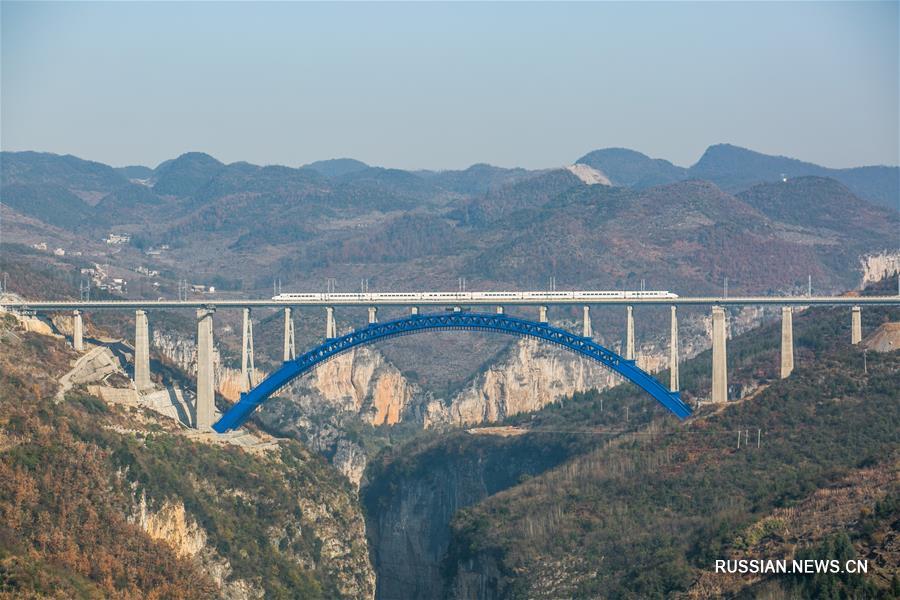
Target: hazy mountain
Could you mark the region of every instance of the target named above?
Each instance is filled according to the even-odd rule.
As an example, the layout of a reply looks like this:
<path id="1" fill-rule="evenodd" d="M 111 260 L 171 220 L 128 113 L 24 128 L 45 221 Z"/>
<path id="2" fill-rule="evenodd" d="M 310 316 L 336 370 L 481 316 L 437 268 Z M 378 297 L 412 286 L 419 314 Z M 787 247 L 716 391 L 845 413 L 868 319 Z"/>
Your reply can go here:
<path id="1" fill-rule="evenodd" d="M 640 188 L 680 181 L 686 177 L 686 170 L 662 159 L 653 159 L 639 152 L 623 148 L 609 148 L 593 151 L 580 158 L 575 162 L 590 166 L 602 172 L 609 178 L 613 185 Z"/>
<path id="2" fill-rule="evenodd" d="M 539 174 L 542 171 L 531 171 L 519 168 L 509 169 L 481 163 L 475 164 L 464 170 L 428 171 L 418 171 L 417 174 L 446 189 L 463 194 L 470 195 L 480 194 Z"/>
<path id="3" fill-rule="evenodd" d="M 91 204 L 95 203 L 104 195 L 126 183 L 128 179 L 109 166 L 101 163 L 85 160 L 69 155 L 62 155 L 27 151 L 29 152 L 0 152 L 0 182 L 4 186 L 16 183 L 27 185 L 54 185 L 62 187 Z"/>
<path id="4" fill-rule="evenodd" d="M 65 229 L 71 229 L 76 228 L 88 221 L 93 209 L 66 188 L 56 184 L 46 183 L 28 185 L 21 183 L 13 183 L 8 185 L 3 185 L 0 200 L 4 204 L 27 216 L 33 217 L 45 223 Z"/>
<path id="5" fill-rule="evenodd" d="M 726 191 L 738 192 L 758 183 L 779 181 L 784 177 L 790 178 L 810 175 L 833 178 L 845 184 L 855 193 L 870 201 L 895 210 L 900 209 L 900 167 L 863 167 L 848 169 L 832 169 L 782 156 L 771 156 L 728 144 L 717 144 L 709 147 L 698 162 L 687 171 L 689 177 L 712 181 Z"/>
<path id="6" fill-rule="evenodd" d="M 172 195 L 182 197 L 191 196 L 209 182 L 225 165 L 206 153 L 192 152 L 181 155 L 175 159 L 161 163 L 156 170 L 157 179 L 153 189 L 156 193 L 164 195 Z"/>
<path id="7" fill-rule="evenodd" d="M 129 180 L 147 180 L 153 177 L 154 173 L 154 169 L 141 165 L 132 165 L 128 166 L 120 167 L 114 169 Z"/>
<path id="8" fill-rule="evenodd" d="M 568 189 L 539 206 L 508 211 L 491 229 L 507 233 L 470 256 L 465 274 L 485 279 L 541 282 L 548 276 L 603 288 L 622 288 L 644 277 L 665 289 L 715 290 L 726 275 L 734 284 L 761 291 L 790 288 L 811 274 L 822 284 L 835 287 L 854 285 L 861 253 L 897 246 L 898 215 L 855 197 L 846 187 L 832 180 L 813 178 L 787 187 L 790 192 L 779 198 L 767 189 L 756 189 L 748 196 L 734 197 L 708 182 L 694 180 L 641 190 L 580 185 Z M 823 198 L 828 217 L 806 207 L 815 206 Z M 797 208 L 783 209 L 780 202 L 794 202 Z"/>
<path id="9" fill-rule="evenodd" d="M 489 190 L 484 194 L 463 202 L 451 215 L 466 224 L 484 227 L 502 221 L 510 214 L 525 209 L 539 209 L 551 199 L 570 189 L 586 185 L 570 171 L 564 168 L 550 171 L 504 186 Z"/>
<path id="10" fill-rule="evenodd" d="M 327 160 L 317 161 L 303 166 L 305 168 L 314 170 L 327 177 L 331 178 L 340 177 L 351 173 L 369 168 L 367 164 L 358 160 L 349 158 L 337 158 Z"/>
<path id="11" fill-rule="evenodd" d="M 330 277 L 371 278 L 376 285 L 445 285 L 463 274 L 486 285 L 541 285 L 550 277 L 598 287 L 636 285 L 643 278 L 674 290 L 713 291 L 727 275 L 735 288 L 759 291 L 790 288 L 811 274 L 823 289 L 851 288 L 858 280 L 860 255 L 897 247 L 897 215 L 863 200 L 850 185 L 819 176 L 789 177 L 787 182 L 756 183 L 736 196 L 698 178 L 642 188 L 656 177 L 689 176 L 691 171 L 626 150 L 603 150 L 588 154 L 582 163 L 609 176 L 619 187 L 589 186 L 567 169 L 532 171 L 476 165 L 462 171 L 422 172 L 366 167 L 328 178 L 312 167 L 259 166 L 241 162 L 225 165 L 205 154 L 191 153 L 159 165 L 154 188 L 128 182 L 119 171 L 72 157 L 17 153 L 14 161 L 4 161 L 3 202 L 21 213 L 77 233 L 88 225 L 108 229 L 122 225 L 141 225 L 141 243 L 179 247 L 179 268 L 193 275 L 241 266 L 235 276 L 251 287 L 276 275 L 301 281 Z M 740 150 L 732 153 L 752 171 L 772 158 Z M 30 224 L 21 242 L 32 243 L 40 224 Z M 851 171 L 860 180 L 881 168 Z M 97 187 L 102 180 L 109 189 L 84 193 L 85 186 Z M 703 163 L 709 168 L 718 153 L 710 149 Z M 723 167 L 708 174 L 720 178 L 728 171 Z"/>
<path id="12" fill-rule="evenodd" d="M 758 184 L 736 196 L 773 220 L 812 229 L 816 228 L 827 229 L 864 238 L 874 232 L 883 231 L 885 222 L 897 222 L 899 218 L 888 214 L 882 209 L 858 197 L 843 184 L 833 179 L 809 176 L 790 179 L 785 182 Z"/>

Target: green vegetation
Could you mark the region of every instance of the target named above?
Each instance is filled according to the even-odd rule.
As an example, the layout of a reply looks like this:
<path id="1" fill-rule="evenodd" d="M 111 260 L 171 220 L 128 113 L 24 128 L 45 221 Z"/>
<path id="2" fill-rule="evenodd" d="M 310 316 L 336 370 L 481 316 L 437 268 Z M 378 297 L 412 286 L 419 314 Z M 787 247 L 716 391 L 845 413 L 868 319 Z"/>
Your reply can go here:
<path id="1" fill-rule="evenodd" d="M 17 330 L 8 316 L 0 324 L 5 349 L 0 355 L 0 597 L 38 596 L 92 598 L 209 598 L 218 588 L 203 561 L 227 562 L 232 570 L 225 577 L 244 580 L 263 591 L 267 598 L 336 598 L 345 595 L 340 579 L 365 580 L 366 548 L 363 539 L 346 541 L 348 532 L 362 532 L 362 522 L 350 485 L 320 457 L 307 451 L 298 442 L 282 441 L 273 454 L 255 455 L 234 447 L 203 444 L 155 426 L 142 433 L 123 433 L 135 425 L 135 418 L 76 388 L 59 404 L 53 402 L 57 377 L 68 369 L 72 355 L 61 341 Z M 190 521 L 198 524 L 205 533 L 205 550 L 193 558 L 180 555 L 165 542 L 151 539 L 137 522 L 142 497 L 152 515 L 170 505 L 183 505 Z M 351 550 L 343 563 L 323 554 L 323 526 L 329 526 Z"/>
<path id="2" fill-rule="evenodd" d="M 470 567 L 481 575 L 492 577 L 502 597 L 529 597 L 552 576 L 543 565 L 570 562 L 555 593 L 580 597 L 663 597 L 688 587 L 698 569 L 706 569 L 729 548 L 741 548 L 750 536 L 770 535 L 779 525 L 771 521 L 758 532 L 746 528 L 776 508 L 789 506 L 856 468 L 896 459 L 900 446 L 900 355 L 869 353 L 868 374 L 863 372 L 860 351 L 847 343 L 846 311 L 810 310 L 794 322 L 803 359 L 790 379 L 774 382 L 754 398 L 681 426 L 669 420 L 655 423 L 655 434 L 621 438 L 459 513 L 453 523 L 454 537 L 445 565 L 449 585 L 454 586 Z M 761 367 L 759 360 L 767 356 L 770 332 L 765 330 L 734 340 L 729 349 L 735 383 L 747 382 Z M 535 428 L 603 420 L 592 418 L 601 396 L 589 393 L 535 418 Z M 803 593 L 839 587 L 849 593 L 861 589 L 850 579 L 833 582 L 804 583 Z M 872 321 L 888 318 L 888 310 L 867 310 Z M 534 435 L 532 452 L 540 452 L 540 437 Z M 738 430 L 745 431 L 740 450 L 736 444 Z M 693 381 L 691 366 L 683 372 L 686 381 Z M 603 396 L 609 406 L 612 395 L 625 393 L 617 390 Z M 495 565 L 494 571 L 480 571 L 478 565 Z"/>

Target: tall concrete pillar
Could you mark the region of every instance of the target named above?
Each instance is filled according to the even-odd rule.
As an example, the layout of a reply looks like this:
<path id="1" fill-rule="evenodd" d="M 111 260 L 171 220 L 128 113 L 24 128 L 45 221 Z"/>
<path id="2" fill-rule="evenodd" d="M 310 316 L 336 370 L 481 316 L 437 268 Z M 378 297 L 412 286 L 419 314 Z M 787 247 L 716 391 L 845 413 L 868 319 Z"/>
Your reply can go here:
<path id="1" fill-rule="evenodd" d="M 147 313 L 143 310 L 137 310 L 135 316 L 135 344 L 134 367 L 135 386 L 139 392 L 141 392 L 152 388 L 152 383 L 150 377 L 149 347 L 149 333 Z"/>
<path id="2" fill-rule="evenodd" d="M 543 305 L 539 307 L 539 322 L 542 323 L 546 323 L 548 322 L 548 318 L 547 314 L 548 310 L 548 307 Z"/>
<path id="3" fill-rule="evenodd" d="M 780 377 L 783 379 L 788 377 L 794 369 L 794 357 L 792 327 L 792 307 L 787 306 L 782 308 L 781 348 L 781 358 Z"/>
<path id="4" fill-rule="evenodd" d="M 633 306 L 627 306 L 626 343 L 625 358 L 628 360 L 635 360 L 635 342 L 634 327 Z"/>
<path id="5" fill-rule="evenodd" d="M 337 337 L 336 325 L 334 315 L 334 311 L 333 307 L 328 306 L 330 307 L 326 307 L 326 339 L 332 339 Z"/>
<path id="6" fill-rule="evenodd" d="M 197 309 L 197 388 L 194 425 L 196 429 L 203 431 L 209 431 L 214 420 L 215 395 L 213 355 L 213 309 Z"/>
<path id="7" fill-rule="evenodd" d="M 583 337 L 588 338 L 592 338 L 592 325 L 590 315 L 590 307 L 586 305 L 583 308 Z"/>
<path id="8" fill-rule="evenodd" d="M 862 339 L 861 326 L 861 310 L 860 306 L 852 306 L 851 333 L 851 344 L 855 345 L 860 343 Z"/>
<path id="9" fill-rule="evenodd" d="M 504 307 L 502 306 L 497 306 L 496 309 L 496 314 L 504 314 Z"/>
<path id="10" fill-rule="evenodd" d="M 670 375 L 670 391 L 674 392 L 680 390 L 679 371 L 679 348 L 678 331 L 677 310 L 674 304 L 671 308 L 670 335 L 670 353 L 669 357 Z"/>
<path id="11" fill-rule="evenodd" d="M 368 324 L 374 324 L 378 322 L 377 317 L 377 307 L 373 306 L 368 308 Z"/>
<path id="12" fill-rule="evenodd" d="M 415 306 L 412 306 L 410 310 L 410 314 L 413 315 L 418 315 L 419 313 L 419 307 Z"/>
<path id="13" fill-rule="evenodd" d="M 283 348 L 283 361 L 287 362 L 296 358 L 296 352 L 294 334 L 294 325 L 292 317 L 292 307 L 285 307 L 284 312 L 284 325 Z"/>
<path id="14" fill-rule="evenodd" d="M 726 343 L 726 330 L 725 309 L 720 306 L 713 306 L 712 311 L 712 399 L 712 403 L 727 403 L 727 366 Z"/>
<path id="15" fill-rule="evenodd" d="M 255 384 L 255 366 L 254 355 L 253 332 L 251 314 L 251 308 L 243 308 L 242 342 L 241 369 L 241 392 L 248 392 Z"/>
<path id="16" fill-rule="evenodd" d="M 80 352 L 84 350 L 83 335 L 83 320 L 81 311 L 75 310 L 73 314 L 73 349 Z"/>

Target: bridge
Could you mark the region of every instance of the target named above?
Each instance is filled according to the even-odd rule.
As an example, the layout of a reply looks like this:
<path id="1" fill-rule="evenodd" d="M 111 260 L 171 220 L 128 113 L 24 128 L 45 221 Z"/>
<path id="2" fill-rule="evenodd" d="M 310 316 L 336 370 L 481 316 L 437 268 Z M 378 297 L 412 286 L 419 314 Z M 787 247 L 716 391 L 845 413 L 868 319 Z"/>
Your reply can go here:
<path id="1" fill-rule="evenodd" d="M 222 433 L 241 426 L 262 403 L 295 378 L 353 348 L 401 336 L 437 331 L 480 331 L 540 339 L 595 361 L 635 384 L 680 419 L 688 418 L 692 410 L 680 398 L 677 306 L 711 306 L 712 323 L 712 373 L 711 402 L 724 404 L 728 399 L 726 338 L 727 324 L 726 307 L 757 305 L 780 305 L 782 309 L 780 377 L 787 378 L 794 369 L 792 314 L 795 306 L 850 306 L 850 344 L 859 344 L 862 339 L 861 312 L 863 306 L 900 306 L 900 296 L 835 296 L 654 297 L 578 299 L 528 293 L 530 297 L 498 301 L 468 298 L 459 303 L 399 298 L 392 294 L 368 295 L 365 302 L 342 295 L 319 295 L 314 299 L 281 300 L 267 299 L 223 299 L 163 301 L 60 301 L 0 300 L 1 310 L 46 312 L 73 311 L 72 345 L 76 351 L 84 351 L 83 316 L 84 311 L 135 309 L 134 385 L 139 393 L 153 388 L 150 376 L 148 310 L 196 308 L 197 324 L 197 387 L 194 428 Z M 241 399 L 214 424 L 213 315 L 217 309 L 242 309 Z M 635 364 L 634 307 L 639 305 L 670 306 L 669 381 L 668 388 Z M 252 308 L 282 308 L 284 316 L 283 366 L 258 383 L 254 368 Z M 590 310 L 593 305 L 625 306 L 626 331 L 624 357 L 594 342 Z M 300 306 L 324 306 L 326 313 L 325 342 L 298 357 L 294 340 L 293 309 Z M 583 318 L 580 336 L 548 324 L 549 306 L 582 304 Z M 335 319 L 335 307 L 368 306 L 368 325 L 339 337 Z M 380 306 L 407 306 L 411 311 L 407 317 L 379 323 L 377 313 Z M 537 319 L 533 321 L 505 315 L 504 306 L 537 306 Z M 420 315 L 420 305 L 444 306 L 447 311 Z M 494 305 L 494 312 L 469 312 L 470 306 Z M 495 292 L 498 297 L 507 293 Z"/>

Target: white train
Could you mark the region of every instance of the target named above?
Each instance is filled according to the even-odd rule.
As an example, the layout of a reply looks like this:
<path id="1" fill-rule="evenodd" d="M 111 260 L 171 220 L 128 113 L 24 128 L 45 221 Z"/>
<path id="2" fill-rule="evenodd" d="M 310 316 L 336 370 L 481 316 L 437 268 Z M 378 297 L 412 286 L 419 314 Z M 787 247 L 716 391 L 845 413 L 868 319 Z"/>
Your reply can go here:
<path id="1" fill-rule="evenodd" d="M 623 299 L 676 299 L 678 295 L 668 291 L 529 291 L 525 292 L 436 292 L 326 293 L 284 293 L 274 296 L 271 300 L 280 302 L 313 303 L 333 302 L 337 304 L 376 303 L 410 303 L 419 302 L 430 304 L 477 302 L 502 304 L 520 301 L 581 301 Z"/>

